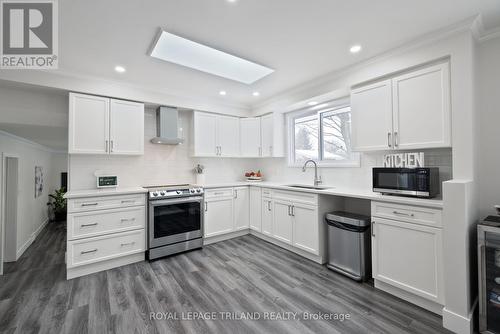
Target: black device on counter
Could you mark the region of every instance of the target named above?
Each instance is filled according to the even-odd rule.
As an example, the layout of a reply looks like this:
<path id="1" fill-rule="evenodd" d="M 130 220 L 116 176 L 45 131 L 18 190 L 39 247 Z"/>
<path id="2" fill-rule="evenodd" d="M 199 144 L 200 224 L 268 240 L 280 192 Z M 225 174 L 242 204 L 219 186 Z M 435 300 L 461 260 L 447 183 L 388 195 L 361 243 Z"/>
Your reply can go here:
<path id="1" fill-rule="evenodd" d="M 373 168 L 373 191 L 385 194 L 426 198 L 433 198 L 439 194 L 439 168 L 435 167 L 431 168 L 426 167 L 408 168 L 377 168 Z"/>

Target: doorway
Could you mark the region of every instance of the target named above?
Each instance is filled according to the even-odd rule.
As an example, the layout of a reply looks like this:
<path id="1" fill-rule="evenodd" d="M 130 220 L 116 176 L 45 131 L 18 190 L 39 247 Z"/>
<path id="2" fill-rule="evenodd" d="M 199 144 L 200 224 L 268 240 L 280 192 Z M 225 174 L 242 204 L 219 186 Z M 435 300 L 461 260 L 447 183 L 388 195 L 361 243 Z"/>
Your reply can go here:
<path id="1" fill-rule="evenodd" d="M 0 275 L 3 275 L 4 267 L 4 263 L 16 261 L 17 257 L 17 231 L 18 207 L 19 157 L 11 155 L 4 154 L 2 158 L 2 187 L 1 191 L 2 193 L 1 200 L 2 212 L 0 228 L 1 232 L 0 243 Z"/>

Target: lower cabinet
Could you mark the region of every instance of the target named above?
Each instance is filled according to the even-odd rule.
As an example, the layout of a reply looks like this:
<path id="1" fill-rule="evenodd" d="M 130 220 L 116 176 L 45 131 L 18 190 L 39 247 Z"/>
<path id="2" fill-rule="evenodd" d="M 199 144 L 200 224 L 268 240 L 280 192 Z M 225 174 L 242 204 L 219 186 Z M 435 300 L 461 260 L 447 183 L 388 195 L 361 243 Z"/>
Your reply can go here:
<path id="1" fill-rule="evenodd" d="M 234 189 L 234 227 L 235 231 L 247 229 L 249 228 L 249 187 L 239 187 Z"/>
<path id="2" fill-rule="evenodd" d="M 262 200 L 261 195 L 261 187 L 250 187 L 249 192 L 249 226 L 252 230 L 260 232 L 262 231 L 261 203 Z"/>
<path id="3" fill-rule="evenodd" d="M 293 227 L 293 246 L 297 247 L 313 254 L 319 255 L 319 225 L 312 223 L 318 221 L 318 208 L 317 206 L 301 204 L 294 204 L 292 209 Z"/>
<path id="4" fill-rule="evenodd" d="M 220 198 L 214 197 L 205 200 L 204 228 L 205 237 L 209 237 L 227 233 L 234 231 L 233 216 L 233 197 L 224 197 Z"/>
<path id="5" fill-rule="evenodd" d="M 263 198 L 262 201 L 261 211 L 262 215 L 261 220 L 262 224 L 262 228 L 261 232 L 264 234 L 271 236 L 273 235 L 273 204 L 272 199 L 268 198 Z"/>
<path id="6" fill-rule="evenodd" d="M 274 200 L 274 213 L 272 225 L 272 233 L 273 237 L 283 242 L 288 244 L 292 244 L 293 222 L 292 216 L 292 212 L 293 206 L 291 202 L 279 200 Z"/>

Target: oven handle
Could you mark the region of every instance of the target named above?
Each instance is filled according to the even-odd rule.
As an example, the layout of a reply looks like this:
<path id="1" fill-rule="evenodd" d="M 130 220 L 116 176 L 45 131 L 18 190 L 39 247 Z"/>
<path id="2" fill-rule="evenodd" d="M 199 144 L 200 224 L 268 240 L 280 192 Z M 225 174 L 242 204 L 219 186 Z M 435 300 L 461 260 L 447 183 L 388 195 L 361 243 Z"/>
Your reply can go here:
<path id="1" fill-rule="evenodd" d="M 155 206 L 163 205 L 168 204 L 184 203 L 193 202 L 197 202 L 201 203 L 203 201 L 203 197 L 201 196 L 196 196 L 198 197 L 180 198 L 154 201 L 150 201 L 150 205 Z"/>

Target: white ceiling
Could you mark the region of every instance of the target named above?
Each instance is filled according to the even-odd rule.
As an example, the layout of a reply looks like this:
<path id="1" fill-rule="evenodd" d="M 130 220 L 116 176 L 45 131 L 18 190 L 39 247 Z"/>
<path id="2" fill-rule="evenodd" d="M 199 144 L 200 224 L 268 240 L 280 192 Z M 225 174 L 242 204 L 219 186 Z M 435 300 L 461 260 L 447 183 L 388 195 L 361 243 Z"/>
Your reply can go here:
<path id="1" fill-rule="evenodd" d="M 417 1 L 377 0 L 237 0 L 234 4 L 224 0 L 150 0 L 146 1 L 100 0 L 67 0 L 59 2 L 59 23 L 60 71 L 75 74 L 82 74 L 120 81 L 170 93 L 178 92 L 204 98 L 214 98 L 251 107 L 274 95 L 318 77 L 376 55 L 421 35 L 481 13 L 487 29 L 500 22 L 500 0 L 421 0 Z M 175 34 L 275 69 L 277 71 L 250 86 L 151 58 L 147 53 L 160 27 Z M 363 45 L 363 51 L 356 55 L 349 54 L 349 47 L 356 43 Z M 113 70 L 116 65 L 123 65 L 128 71 L 120 75 Z M 225 97 L 217 95 L 220 90 L 228 91 Z M 253 91 L 260 91 L 261 97 L 252 96 Z"/>

